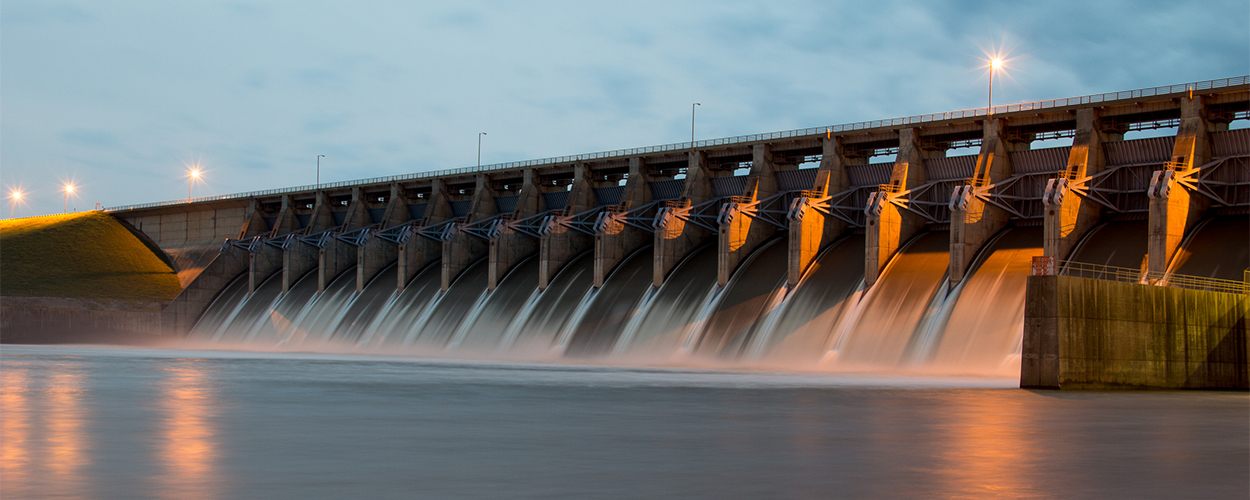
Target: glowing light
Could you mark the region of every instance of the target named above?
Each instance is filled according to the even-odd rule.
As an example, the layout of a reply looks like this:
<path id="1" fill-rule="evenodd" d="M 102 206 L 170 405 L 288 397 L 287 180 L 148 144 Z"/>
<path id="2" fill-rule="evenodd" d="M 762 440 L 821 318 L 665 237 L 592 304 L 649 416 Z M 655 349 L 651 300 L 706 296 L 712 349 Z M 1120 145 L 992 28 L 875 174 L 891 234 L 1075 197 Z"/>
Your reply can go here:
<path id="1" fill-rule="evenodd" d="M 205 182 L 205 175 L 206 171 L 198 161 L 191 163 L 183 163 L 186 168 L 186 173 L 188 181 L 188 194 L 187 199 L 189 203 L 193 198 L 193 186 L 197 184 Z"/>
<path id="2" fill-rule="evenodd" d="M 991 67 L 994 69 L 999 69 L 1002 65 L 1003 62 L 1002 59 L 996 58 L 991 61 Z"/>
<path id="3" fill-rule="evenodd" d="M 65 182 L 63 186 L 63 213 L 68 213 L 68 199 L 71 197 L 76 197 L 75 192 L 77 188 L 72 180 L 71 181 Z"/>
<path id="4" fill-rule="evenodd" d="M 10 196 L 13 200 L 18 201 L 22 200 L 23 193 L 20 191 L 15 190 L 11 191 Z"/>

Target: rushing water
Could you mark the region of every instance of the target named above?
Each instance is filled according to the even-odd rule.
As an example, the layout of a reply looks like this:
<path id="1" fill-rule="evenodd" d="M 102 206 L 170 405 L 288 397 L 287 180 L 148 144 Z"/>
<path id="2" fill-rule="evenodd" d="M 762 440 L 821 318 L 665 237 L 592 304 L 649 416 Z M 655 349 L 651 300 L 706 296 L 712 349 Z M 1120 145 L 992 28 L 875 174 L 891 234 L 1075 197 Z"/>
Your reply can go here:
<path id="1" fill-rule="evenodd" d="M 1037 227 L 1010 227 L 998 233 L 980 250 L 962 282 L 948 281 L 949 232 L 922 232 L 902 247 L 870 288 L 863 281 L 864 236 L 848 235 L 824 249 L 798 285 L 786 285 L 787 246 L 784 237 L 767 241 L 746 258 L 724 287 L 717 284 L 717 246 L 710 239 L 675 266 L 661 287 L 652 286 L 652 248 L 644 247 L 623 260 L 600 289 L 592 287 L 593 257 L 589 252 L 572 259 L 544 291 L 538 289 L 539 258 L 522 259 L 493 290 L 487 290 L 487 260 L 475 261 L 443 292 L 438 263 L 430 265 L 396 293 L 393 266 L 385 269 L 357 293 L 355 268 L 346 270 L 318 294 L 315 272 L 303 277 L 284 295 L 275 274 L 249 295 L 245 276 L 230 284 L 212 304 L 191 333 L 188 346 L 226 349 L 348 352 L 445 358 L 543 361 L 564 358 L 631 366 L 732 366 L 812 370 L 970 374 L 1001 376 L 1019 374 L 1025 288 L 1031 258 L 1041 254 L 1042 229 Z M 1180 249 L 1172 267 L 1182 273 L 1232 279 L 1244 268 L 1250 247 L 1226 243 L 1250 240 L 1250 226 L 1245 216 L 1221 216 L 1202 222 Z M 1111 221 L 1093 229 L 1073 251 L 1071 260 L 1132 268 L 1141 267 L 1146 251 L 1145 220 Z"/>
<path id="2" fill-rule="evenodd" d="M 359 356 L 81 347 L 4 346 L 0 352 L 0 496 L 7 498 L 195 499 L 204 498 L 1074 498 L 1245 498 L 1250 482 L 1250 397 L 1243 393 L 1179 392 L 1034 392 L 1012 388 L 1015 379 L 915 377 L 780 372 L 641 369 L 551 364 L 473 363 Z"/>

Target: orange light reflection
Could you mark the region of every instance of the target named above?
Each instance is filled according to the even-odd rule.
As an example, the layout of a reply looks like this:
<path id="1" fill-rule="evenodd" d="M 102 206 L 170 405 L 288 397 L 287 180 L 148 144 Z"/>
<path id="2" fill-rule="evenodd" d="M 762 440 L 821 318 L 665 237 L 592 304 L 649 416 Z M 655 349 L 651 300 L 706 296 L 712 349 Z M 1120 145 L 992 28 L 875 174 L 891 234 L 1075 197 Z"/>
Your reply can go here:
<path id="1" fill-rule="evenodd" d="M 29 487 L 30 446 L 29 439 L 30 434 L 29 409 L 27 405 L 28 378 L 24 369 L 5 368 L 0 377 L 0 406 L 3 410 L 3 415 L 0 419 L 0 484 L 4 484 L 4 489 L 13 492 L 26 491 Z"/>
<path id="2" fill-rule="evenodd" d="M 161 424 L 162 441 L 159 453 L 165 471 L 160 477 L 160 492 L 172 498 L 213 498 L 218 496 L 216 473 L 217 448 L 215 430 L 212 426 L 215 400 L 202 369 L 190 360 L 169 370 L 169 375 L 162 387 L 164 414 Z"/>

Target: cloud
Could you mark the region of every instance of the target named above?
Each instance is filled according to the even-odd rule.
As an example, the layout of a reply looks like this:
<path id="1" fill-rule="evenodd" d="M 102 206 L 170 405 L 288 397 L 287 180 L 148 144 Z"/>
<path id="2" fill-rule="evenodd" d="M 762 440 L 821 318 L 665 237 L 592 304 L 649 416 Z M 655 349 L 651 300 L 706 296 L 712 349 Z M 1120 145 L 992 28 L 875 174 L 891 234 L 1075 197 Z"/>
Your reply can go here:
<path id="1" fill-rule="evenodd" d="M 476 162 L 476 133 L 489 131 L 482 161 L 490 163 L 679 142 L 689 138 L 690 103 L 699 101 L 698 136 L 708 138 L 853 122 L 983 106 L 987 91 L 980 46 L 1006 42 L 1022 56 L 994 90 L 997 103 L 1047 99 L 1247 74 L 1250 6 L 1243 0 L 1213 0 L 1200 7 L 1169 2 L 1059 0 L 1048 2 L 897 1 L 679 2 L 640 0 L 632 5 L 565 2 L 489 3 L 449 6 L 412 2 L 325 7 L 294 0 L 208 4 L 193 2 L 110 3 L 107 9 L 87 0 L 48 2 L 6 0 L 0 5 L 1 99 L 5 117 L 0 142 L 1 181 L 24 176 L 34 180 L 42 170 L 74 168 L 117 204 L 184 197 L 186 185 L 170 169 L 184 158 L 203 157 L 214 171 L 208 191 L 246 191 L 312 182 L 315 154 L 329 154 L 323 181 L 469 166 Z"/>
<path id="2" fill-rule="evenodd" d="M 120 144 L 118 138 L 113 134 L 104 130 L 92 129 L 74 129 L 65 131 L 60 134 L 61 139 L 65 142 L 72 145 L 101 149 L 108 149 L 113 150 L 120 149 Z"/>
<path id="3" fill-rule="evenodd" d="M 0 8 L 0 13 L 3 17 L 3 23 L 7 25 L 38 25 L 58 23 L 77 24 L 90 21 L 95 18 L 83 8 L 72 3 L 43 1 L 6 0 Z"/>

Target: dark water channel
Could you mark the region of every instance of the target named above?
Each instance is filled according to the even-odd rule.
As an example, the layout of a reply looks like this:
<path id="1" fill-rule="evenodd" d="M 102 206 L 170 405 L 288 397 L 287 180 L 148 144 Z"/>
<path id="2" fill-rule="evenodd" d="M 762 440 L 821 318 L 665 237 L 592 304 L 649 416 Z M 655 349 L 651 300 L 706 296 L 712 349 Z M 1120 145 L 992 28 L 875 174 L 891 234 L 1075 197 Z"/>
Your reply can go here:
<path id="1" fill-rule="evenodd" d="M 4 346 L 0 360 L 0 495 L 4 498 L 1081 498 L 1245 498 L 1250 490 L 1250 396 L 1242 392 L 1034 392 L 1015 389 L 1011 379 L 623 368 L 604 366 L 459 362 L 348 356 L 76 347 Z"/>

